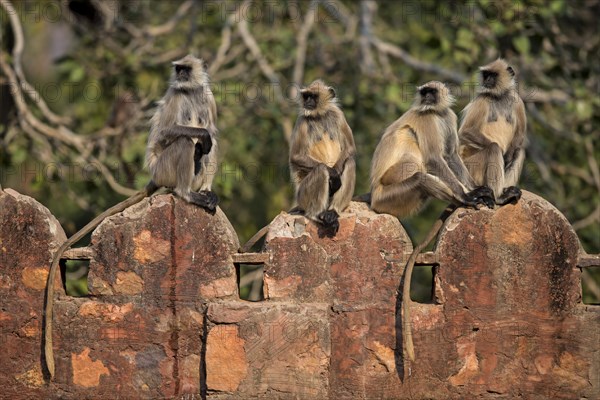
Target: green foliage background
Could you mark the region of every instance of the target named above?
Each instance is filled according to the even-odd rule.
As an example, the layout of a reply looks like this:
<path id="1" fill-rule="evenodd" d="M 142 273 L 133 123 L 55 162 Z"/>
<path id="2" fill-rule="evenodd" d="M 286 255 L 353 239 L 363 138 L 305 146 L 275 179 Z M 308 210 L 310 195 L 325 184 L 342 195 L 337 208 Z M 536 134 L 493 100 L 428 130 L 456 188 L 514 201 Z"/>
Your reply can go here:
<path id="1" fill-rule="evenodd" d="M 211 78 L 219 109 L 220 165 L 214 189 L 221 197 L 221 205 L 243 242 L 281 211 L 292 207 L 292 191 L 288 176 L 286 136 L 296 117 L 296 104 L 289 94 L 293 79 L 300 33 L 310 6 L 318 5 L 308 37 L 302 84 L 321 77 L 336 88 L 357 145 L 357 193 L 367 192 L 370 158 L 383 129 L 409 108 L 415 86 L 435 78 L 453 84 L 457 113 L 465 106 L 475 90 L 477 67 L 501 55 L 516 67 L 528 113 L 530 144 L 521 186 L 551 201 L 575 225 L 585 251 L 600 253 L 600 175 L 598 171 L 600 106 L 598 1 L 486 0 L 464 1 L 384 1 L 376 3 L 347 1 L 222 3 L 194 1 L 167 31 L 154 35 L 144 28 L 166 24 L 185 2 L 122 1 L 111 3 L 108 12 L 89 0 L 73 0 L 65 2 L 14 2 L 27 39 L 23 62 L 27 77 L 54 112 L 71 117 L 70 129 L 89 140 L 88 151 L 107 165 L 121 185 L 139 189 L 149 180 L 143 164 L 149 117 L 166 88 L 171 60 L 190 52 L 213 64 L 230 28 L 230 43 L 223 62 Z M 84 164 L 74 149 L 55 139 L 42 140 L 23 131 L 5 79 L 0 117 L 0 184 L 37 198 L 57 216 L 69 236 L 101 211 L 123 199 L 93 167 L 85 174 Z M 115 100 L 124 93 L 133 93 L 136 100 L 116 107 L 117 112 L 130 106 L 136 113 L 131 127 L 123 133 L 98 137 L 97 133 L 108 124 Z M 444 205 L 434 200 L 420 215 L 401 221 L 416 242 L 421 239 Z M 456 81 L 379 49 L 374 39 L 390 44 L 416 59 L 466 78 Z M 244 38 L 239 21 L 245 23 L 279 82 L 272 83 Z M 599 274 L 585 271 L 584 300 L 598 302 Z M 15 37 L 2 10 L 2 50 L 9 58 Z M 85 291 L 85 278 L 73 285 L 73 292 Z M 360 43 L 365 37 L 370 42 L 367 53 Z M 245 6 L 247 10 L 234 17 L 233 12 Z M 52 85 L 62 88 L 58 96 Z M 71 176 L 68 165 L 75 165 Z M 370 9 L 372 22 L 366 20 Z"/>

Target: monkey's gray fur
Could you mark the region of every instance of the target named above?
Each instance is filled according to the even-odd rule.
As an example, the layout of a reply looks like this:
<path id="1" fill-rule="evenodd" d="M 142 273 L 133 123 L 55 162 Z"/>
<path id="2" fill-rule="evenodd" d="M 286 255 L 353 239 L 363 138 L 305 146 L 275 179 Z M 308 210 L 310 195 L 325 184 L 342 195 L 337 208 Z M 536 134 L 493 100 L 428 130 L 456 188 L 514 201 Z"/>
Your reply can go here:
<path id="1" fill-rule="evenodd" d="M 189 55 L 173 63 L 174 67 L 171 84 L 164 97 L 159 102 L 158 109 L 151 121 L 151 126 L 146 155 L 146 162 L 155 185 L 173 188 L 176 194 L 185 200 L 203 207 L 211 211 L 215 209 L 218 199 L 211 189 L 216 169 L 217 157 L 217 136 L 218 132 L 216 127 L 217 113 L 215 100 L 209 85 L 209 80 L 202 60 Z"/>

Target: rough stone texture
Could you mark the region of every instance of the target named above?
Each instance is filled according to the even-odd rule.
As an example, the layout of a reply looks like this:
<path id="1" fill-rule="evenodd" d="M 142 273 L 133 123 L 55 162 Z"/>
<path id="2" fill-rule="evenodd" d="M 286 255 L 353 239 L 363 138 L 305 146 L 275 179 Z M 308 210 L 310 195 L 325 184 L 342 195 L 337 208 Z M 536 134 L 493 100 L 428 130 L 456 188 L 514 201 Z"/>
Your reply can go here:
<path id="1" fill-rule="evenodd" d="M 282 300 L 336 303 L 368 304 L 382 302 L 394 304 L 403 265 L 406 260 L 405 252 L 412 252 L 412 245 L 408 236 L 397 219 L 389 215 L 379 215 L 370 211 L 366 204 L 353 202 L 346 212 L 341 214 L 339 231 L 334 238 L 320 238 L 316 225 L 303 217 L 281 213 L 273 222 L 266 239 L 265 250 L 271 253 L 271 262 L 265 266 L 265 297 L 274 300 Z"/>
<path id="2" fill-rule="evenodd" d="M 82 302 L 59 302 L 55 314 L 60 315 L 57 345 L 57 385 L 67 393 L 74 384 L 79 393 L 89 396 L 104 388 L 112 388 L 112 393 L 131 398 L 168 398 L 200 392 L 200 373 L 203 348 L 202 339 L 207 301 L 219 299 L 237 299 L 236 271 L 230 256 L 239 249 L 239 242 L 228 220 L 219 209 L 214 216 L 171 195 L 159 195 L 148 199 L 105 221 L 97 228 L 92 237 L 92 247 L 96 256 L 91 262 L 89 275 L 90 291 L 95 296 Z M 90 328 L 80 332 L 81 326 Z"/>
<path id="3" fill-rule="evenodd" d="M 60 317 L 55 321 L 57 340 L 55 388 L 67 398 L 122 398 L 141 398 L 146 399 L 175 398 L 182 394 L 200 393 L 199 375 L 205 308 L 199 300 L 197 305 L 189 304 L 172 307 L 157 307 L 139 302 L 136 298 L 120 299 L 114 298 L 106 299 L 80 298 L 57 302 L 57 313 Z"/>
<path id="4" fill-rule="evenodd" d="M 207 389 L 210 398 L 227 399 L 246 399 L 251 397 L 281 399 L 319 399 L 328 397 L 328 375 L 330 352 L 330 337 L 326 305 L 305 303 L 301 305 L 260 303 L 237 303 L 211 304 L 208 310 L 208 319 L 210 326 L 208 334 L 206 356 Z"/>
<path id="5" fill-rule="evenodd" d="M 103 296 L 123 294 L 138 294 L 143 301 L 163 305 L 173 303 L 196 302 L 199 298 L 203 300 L 237 297 L 236 273 L 231 257 L 239 247 L 238 239 L 230 223 L 220 209 L 212 216 L 199 207 L 187 203 L 171 195 L 160 195 L 149 198 L 103 222 L 95 231 L 92 237 L 92 245 L 96 255 L 90 264 L 89 283 L 91 295 Z"/>
<path id="6" fill-rule="evenodd" d="M 42 329 L 44 290 L 53 253 L 66 238 L 60 225 L 47 209 L 33 199 L 9 189 L 0 190 L 0 387 L 1 397 L 14 399 L 25 398 L 43 398 L 47 394 L 40 362 L 40 350 Z M 59 277 L 55 286 L 59 293 L 64 292 Z"/>
<path id="7" fill-rule="evenodd" d="M 414 305 L 410 321 L 403 321 L 398 297 L 404 265 L 413 245 L 395 217 L 374 214 L 363 204 L 354 203 L 341 217 L 339 234 L 334 238 L 321 238 L 316 226 L 304 218 L 283 213 L 276 217 L 266 240 L 265 302 L 250 303 L 238 299 L 235 269 L 230 255 L 238 249 L 237 236 L 220 210 L 214 217 L 168 194 L 153 197 L 105 221 L 93 234 L 89 280 L 92 296 L 83 299 L 59 295 L 55 305 L 56 381 L 47 383 L 41 365 L 41 320 L 45 282 L 52 254 L 65 237 L 56 220 L 36 201 L 8 190 L 0 193 L 0 334 L 0 398 L 97 399 L 391 399 L 420 398 L 453 399 L 474 398 L 561 399 L 600 398 L 600 307 L 581 305 L 580 268 L 581 255 L 577 237 L 564 217 L 545 200 L 526 192 L 518 204 L 492 210 L 457 210 L 447 221 L 440 234 L 433 258 L 440 263 L 434 270 L 435 303 Z M 412 364 L 403 362 L 401 325 L 412 324 L 417 361 Z"/>
<path id="8" fill-rule="evenodd" d="M 329 397 L 333 399 L 356 398 L 371 393 L 376 399 L 388 393 L 380 390 L 383 384 L 397 383 L 396 365 L 401 360 L 395 356 L 395 329 L 396 301 L 407 253 L 412 252 L 412 243 L 396 217 L 374 214 L 364 203 L 352 203 L 347 212 L 341 215 L 339 233 L 333 238 L 320 238 L 316 225 L 299 216 L 294 216 L 282 213 L 275 219 L 266 239 L 265 249 L 271 253 L 271 263 L 265 267 L 265 297 L 275 300 L 306 301 L 318 301 L 330 306 L 329 321 L 331 332 L 331 364 L 326 378 L 329 382 Z"/>
<path id="9" fill-rule="evenodd" d="M 567 221 L 554 207 L 538 196 L 525 192 L 520 203 L 493 210 L 459 210 L 448 219 L 437 246 L 441 266 L 436 284 L 444 299 L 444 331 L 451 333 L 439 349 L 438 359 L 454 359 L 444 373 L 451 393 L 470 393 L 481 396 L 492 393 L 513 398 L 593 398 L 599 396 L 598 353 L 588 354 L 600 343 L 598 307 L 587 307 L 581 304 L 581 271 L 577 266 L 579 251 L 578 238 Z M 428 359 L 431 349 L 420 335 L 415 341 L 417 360 Z M 425 319 L 413 320 L 414 330 L 427 332 L 440 327 L 424 327 Z"/>

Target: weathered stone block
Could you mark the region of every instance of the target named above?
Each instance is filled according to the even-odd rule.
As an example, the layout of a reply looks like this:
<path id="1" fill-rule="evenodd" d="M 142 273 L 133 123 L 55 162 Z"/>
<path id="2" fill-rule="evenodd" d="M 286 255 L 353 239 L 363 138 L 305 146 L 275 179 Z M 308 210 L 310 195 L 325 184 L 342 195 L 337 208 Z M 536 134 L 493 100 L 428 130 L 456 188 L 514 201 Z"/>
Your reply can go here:
<path id="1" fill-rule="evenodd" d="M 511 397 L 524 396 L 528 398 L 574 398 L 590 391 L 590 377 L 595 373 L 585 349 L 589 347 L 589 335 L 579 333 L 593 328 L 584 326 L 589 317 L 582 313 L 580 276 L 581 272 L 576 266 L 579 250 L 579 243 L 576 235 L 565 218 L 550 203 L 526 191 L 517 205 L 509 205 L 493 210 L 484 209 L 479 211 L 459 209 L 447 220 L 435 248 L 441 265 L 435 280 L 439 297 L 443 301 L 444 317 L 441 325 L 445 341 L 435 349 L 441 359 L 454 359 L 443 374 L 452 391 L 457 394 L 467 391 L 475 395 L 497 394 Z M 417 336 L 415 343 L 417 358 L 423 360 L 423 353 L 435 351 L 425 342 L 420 343 Z M 418 331 L 426 319 L 417 320 L 412 318 L 413 329 Z"/>
<path id="2" fill-rule="evenodd" d="M 334 238 L 320 237 L 316 224 L 301 216 L 282 213 L 273 221 L 266 239 L 265 250 L 271 253 L 271 262 L 265 266 L 265 297 L 275 300 L 288 300 L 318 302 L 365 303 L 389 302 L 394 303 L 406 257 L 404 253 L 412 251 L 411 241 L 399 222 L 395 217 L 384 214 L 377 214 L 369 210 L 366 204 L 353 202 L 346 212 L 341 215 L 339 232 Z"/>
<path id="3" fill-rule="evenodd" d="M 479 211 L 459 209 L 447 220 L 438 242 L 437 252 L 442 266 L 439 274 L 440 282 L 452 290 L 445 290 L 447 308 L 477 307 L 490 307 L 500 311 L 512 313 L 515 308 L 522 312 L 534 311 L 557 316 L 563 315 L 581 302 L 580 270 L 576 266 L 579 250 L 578 238 L 566 219 L 546 200 L 525 191 L 522 200 L 515 205 L 509 205 L 493 210 L 484 209 Z M 461 294 L 451 296 L 457 289 Z"/>
<path id="4" fill-rule="evenodd" d="M 239 247 L 238 238 L 226 217 L 219 208 L 215 216 L 172 195 L 159 195 L 150 198 L 104 221 L 95 231 L 92 237 L 92 245 L 96 255 L 90 264 L 89 285 L 91 294 L 100 296 L 115 295 L 141 296 L 146 303 L 161 304 L 173 302 L 194 302 L 202 300 L 237 297 L 236 273 L 231 257 Z"/>
<path id="5" fill-rule="evenodd" d="M 77 398 L 113 399 L 118 398 L 142 398 L 146 399 L 173 398 L 186 394 L 200 394 L 200 362 L 202 351 L 202 333 L 204 329 L 205 306 L 158 307 L 111 297 L 106 299 L 82 298 L 56 302 L 55 341 L 57 374 L 55 384 L 59 389 Z"/>
<path id="6" fill-rule="evenodd" d="M 12 399 L 20 399 L 46 396 L 48 388 L 44 385 L 44 381 L 40 358 L 44 296 L 48 273 L 54 252 L 66 238 L 63 230 L 58 222 L 45 207 L 30 197 L 22 195 L 10 189 L 0 190 L 0 349 L 0 384 L 2 395 Z M 60 294 L 65 292 L 58 275 L 55 286 Z"/>
<path id="7" fill-rule="evenodd" d="M 209 398 L 245 399 L 251 398 L 305 399 L 327 398 L 330 349 L 330 337 L 326 306 L 319 304 L 292 305 L 263 302 L 264 303 L 229 303 L 209 305 L 208 314 L 209 327 L 206 345 L 206 381 Z"/>

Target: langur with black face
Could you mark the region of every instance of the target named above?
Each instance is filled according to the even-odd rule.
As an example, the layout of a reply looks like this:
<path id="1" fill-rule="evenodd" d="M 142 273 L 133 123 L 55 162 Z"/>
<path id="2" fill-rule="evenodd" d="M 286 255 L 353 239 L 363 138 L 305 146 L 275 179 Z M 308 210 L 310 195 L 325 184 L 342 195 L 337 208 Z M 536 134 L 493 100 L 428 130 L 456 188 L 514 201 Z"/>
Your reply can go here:
<path id="1" fill-rule="evenodd" d="M 413 106 L 397 120 L 386 129 L 375 151 L 371 169 L 371 208 L 377 212 L 388 213 L 401 218 L 411 215 L 419 211 L 427 199 L 432 197 L 452 203 L 451 207 L 436 222 L 423 242 L 416 246 L 405 267 L 402 301 L 403 307 L 403 335 L 404 347 L 410 360 L 415 359 L 410 322 L 410 282 L 415 261 L 417 256 L 435 236 L 441 227 L 444 220 L 455 207 L 460 206 L 477 207 L 481 205 L 493 206 L 490 189 L 485 187 L 476 187 L 458 153 L 457 118 L 451 107 L 453 99 L 447 87 L 441 82 L 431 81 L 418 88 Z"/>
<path id="2" fill-rule="evenodd" d="M 462 113 L 462 122 L 458 132 L 460 144 L 460 153 L 476 184 L 488 186 L 493 190 L 496 204 L 503 205 L 518 201 L 522 192 L 516 187 L 524 164 L 525 154 L 527 121 L 524 104 L 517 91 L 514 69 L 501 58 L 487 65 L 480 68 L 481 80 L 481 87 L 478 94 L 465 108 Z"/>
<path id="3" fill-rule="evenodd" d="M 209 86 L 209 81 L 203 61 L 190 55 L 174 62 L 171 83 L 165 95 L 159 102 L 158 110 L 151 120 L 151 127 L 147 145 L 146 162 L 151 174 L 151 180 L 143 190 L 102 213 L 62 244 L 54 256 L 48 276 L 46 292 L 44 343 L 46 364 L 52 380 L 55 374 L 55 367 L 53 354 L 52 327 L 54 292 L 54 285 L 57 267 L 64 252 L 98 225 L 106 218 L 124 210 L 151 195 L 163 186 L 174 190 L 177 195 L 186 201 L 199 206 L 211 213 L 215 212 L 218 198 L 211 188 L 215 172 L 217 156 L 217 113 L 215 100 Z"/>
<path id="4" fill-rule="evenodd" d="M 335 90 L 320 80 L 316 80 L 307 87 L 300 90 L 300 112 L 292 134 L 289 158 L 292 179 L 295 190 L 295 196 L 298 207 L 305 215 L 325 228 L 326 234 L 335 235 L 339 227 L 339 214 L 349 205 L 354 191 L 355 181 L 355 146 L 352 132 L 337 101 Z"/>
<path id="5" fill-rule="evenodd" d="M 217 132 L 216 123 L 217 115 L 216 104 L 211 90 L 203 61 L 189 55 L 173 63 L 174 67 L 172 83 L 166 94 L 160 102 L 158 110 L 151 120 L 151 127 L 146 154 L 146 162 L 152 177 L 152 181 L 158 186 L 174 188 L 175 193 L 185 200 L 213 212 L 218 201 L 216 194 L 211 190 L 217 158 Z"/>
<path id="6" fill-rule="evenodd" d="M 375 151 L 371 168 L 371 206 L 375 211 L 392 214 L 400 218 L 411 215 L 419 211 L 428 198 L 433 197 L 456 205 L 477 206 L 490 190 L 479 188 L 473 192 L 475 185 L 458 153 L 458 138 L 456 130 L 457 117 L 450 107 L 454 101 L 447 87 L 442 82 L 432 81 L 418 88 L 414 104 L 407 112 L 386 129 Z"/>

